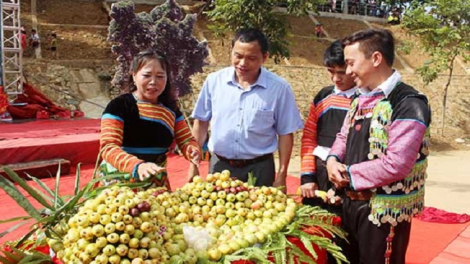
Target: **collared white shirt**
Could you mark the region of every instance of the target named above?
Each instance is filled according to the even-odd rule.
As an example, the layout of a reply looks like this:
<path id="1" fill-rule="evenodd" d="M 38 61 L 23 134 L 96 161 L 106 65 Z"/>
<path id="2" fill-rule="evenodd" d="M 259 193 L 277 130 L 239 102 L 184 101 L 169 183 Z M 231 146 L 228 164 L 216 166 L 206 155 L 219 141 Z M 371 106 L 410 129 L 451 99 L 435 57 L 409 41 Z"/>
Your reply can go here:
<path id="1" fill-rule="evenodd" d="M 384 93 L 385 97 L 387 98 L 396 86 L 401 80 L 402 78 L 400 73 L 395 69 L 392 75 L 387 78 L 387 80 L 380 84 L 378 87 L 371 91 L 366 88 L 360 88 L 359 90 L 361 94 L 375 93 L 380 91 Z"/>
<path id="2" fill-rule="evenodd" d="M 375 89 L 373 90 L 377 90 L 380 89 L 384 94 L 386 98 L 387 98 L 399 82 L 400 82 L 402 78 L 400 74 L 397 70 L 394 70 L 393 74 L 387 78 L 387 80 L 381 84 Z"/>
<path id="3" fill-rule="evenodd" d="M 287 81 L 263 67 L 256 82 L 245 89 L 235 80 L 235 67 L 228 67 L 213 73 L 209 74 L 204 83 L 191 117 L 203 121 L 210 121 L 211 133 L 208 144 L 208 148 L 212 152 L 230 159 L 251 159 L 269 153 L 275 152 L 278 147 L 278 135 L 286 135 L 303 128 L 303 122 L 295 100 L 294 94 L 290 85 Z"/>
<path id="4" fill-rule="evenodd" d="M 344 95 L 348 98 L 350 98 L 355 94 L 358 89 L 358 87 L 354 87 L 345 91 L 343 91 L 339 90 L 335 85 L 333 92 L 333 94 L 338 95 Z"/>

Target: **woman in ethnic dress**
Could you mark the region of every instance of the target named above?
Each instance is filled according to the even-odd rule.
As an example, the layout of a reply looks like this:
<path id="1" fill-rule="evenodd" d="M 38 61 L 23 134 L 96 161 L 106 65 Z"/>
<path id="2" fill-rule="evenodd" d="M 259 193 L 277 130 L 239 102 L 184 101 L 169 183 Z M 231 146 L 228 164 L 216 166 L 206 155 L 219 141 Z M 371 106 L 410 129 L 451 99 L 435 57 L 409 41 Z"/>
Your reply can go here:
<path id="1" fill-rule="evenodd" d="M 200 150 L 197 143 L 193 137 L 184 117 L 179 109 L 175 95 L 169 81 L 170 73 L 170 66 L 165 58 L 154 51 L 149 50 L 141 52 L 135 56 L 132 66 L 132 73 L 130 77 L 130 92 L 119 96 L 111 101 L 107 106 L 102 116 L 100 145 L 101 149 L 101 156 L 104 160 L 100 168 L 102 176 L 117 174 L 121 176 L 117 179 L 103 180 L 103 184 L 107 185 L 119 181 L 129 182 L 140 181 L 148 181 L 152 183 L 152 187 L 165 187 L 170 190 L 170 184 L 165 170 L 167 159 L 166 153 L 174 140 L 186 159 L 195 164 L 199 164 L 200 158 Z"/>

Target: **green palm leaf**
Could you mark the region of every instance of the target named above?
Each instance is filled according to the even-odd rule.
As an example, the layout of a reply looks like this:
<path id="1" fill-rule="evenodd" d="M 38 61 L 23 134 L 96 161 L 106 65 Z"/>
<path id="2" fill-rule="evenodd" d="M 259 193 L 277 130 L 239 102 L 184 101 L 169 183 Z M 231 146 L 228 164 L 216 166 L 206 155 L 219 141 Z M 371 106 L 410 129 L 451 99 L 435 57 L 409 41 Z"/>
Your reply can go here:
<path id="1" fill-rule="evenodd" d="M 6 193 L 11 197 L 32 217 L 37 220 L 38 220 L 42 217 L 41 216 L 39 212 L 26 198 L 14 185 L 12 182 L 3 177 L 0 177 L 0 187 L 5 190 Z M 6 173 L 11 177 L 10 173 L 14 174 L 16 173 L 10 171 Z"/>
<path id="2" fill-rule="evenodd" d="M 18 184 L 30 195 L 37 201 L 44 206 L 50 209 L 54 208 L 35 190 L 35 189 L 30 186 L 20 177 L 13 171 L 7 167 L 3 167 L 4 170 L 10 178 L 11 179 Z"/>

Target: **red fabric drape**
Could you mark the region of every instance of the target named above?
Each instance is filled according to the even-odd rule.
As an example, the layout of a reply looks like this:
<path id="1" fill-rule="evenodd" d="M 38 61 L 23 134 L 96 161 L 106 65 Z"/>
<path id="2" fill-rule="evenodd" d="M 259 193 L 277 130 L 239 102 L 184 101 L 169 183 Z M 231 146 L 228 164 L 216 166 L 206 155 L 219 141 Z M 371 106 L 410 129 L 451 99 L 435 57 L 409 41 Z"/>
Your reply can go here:
<path id="1" fill-rule="evenodd" d="M 426 207 L 420 215 L 415 218 L 417 218 L 423 221 L 429 222 L 446 223 L 465 223 L 470 221 L 470 215 L 466 214 L 462 214 L 454 213 L 432 207 Z"/>
<path id="2" fill-rule="evenodd" d="M 0 116 L 6 112 L 9 104 L 7 96 L 4 92 L 3 88 L 4 87 L 0 86 Z"/>
<path id="3" fill-rule="evenodd" d="M 24 83 L 23 86 L 23 94 L 19 95 L 18 96 L 14 103 L 27 103 L 23 106 L 13 105 L 8 106 L 8 110 L 13 118 L 14 119 L 21 119 L 44 118 L 52 117 L 67 118 L 71 117 L 70 111 L 62 107 L 56 105 L 41 92 L 30 84 Z M 76 111 L 74 117 L 82 117 L 83 113 L 79 111 Z"/>

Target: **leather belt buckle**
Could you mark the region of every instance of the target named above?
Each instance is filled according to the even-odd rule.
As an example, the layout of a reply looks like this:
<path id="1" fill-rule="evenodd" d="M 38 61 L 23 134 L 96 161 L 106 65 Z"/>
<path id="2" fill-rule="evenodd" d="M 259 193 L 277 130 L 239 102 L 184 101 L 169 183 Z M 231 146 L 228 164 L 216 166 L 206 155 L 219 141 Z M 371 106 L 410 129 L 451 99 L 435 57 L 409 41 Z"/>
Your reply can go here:
<path id="1" fill-rule="evenodd" d="M 352 200 L 365 201 L 371 200 L 370 199 L 372 196 L 372 192 L 370 191 L 346 191 L 346 195 Z"/>
<path id="2" fill-rule="evenodd" d="M 228 160 L 228 161 L 230 165 L 231 166 L 237 168 L 245 167 L 246 165 L 246 160 Z"/>
<path id="3" fill-rule="evenodd" d="M 245 167 L 252 164 L 263 161 L 269 158 L 270 157 L 272 157 L 272 153 L 268 154 L 267 154 L 251 159 L 229 159 L 219 155 L 215 154 L 218 158 L 220 160 L 229 163 L 230 165 L 231 166 L 235 168 L 240 168 Z"/>

